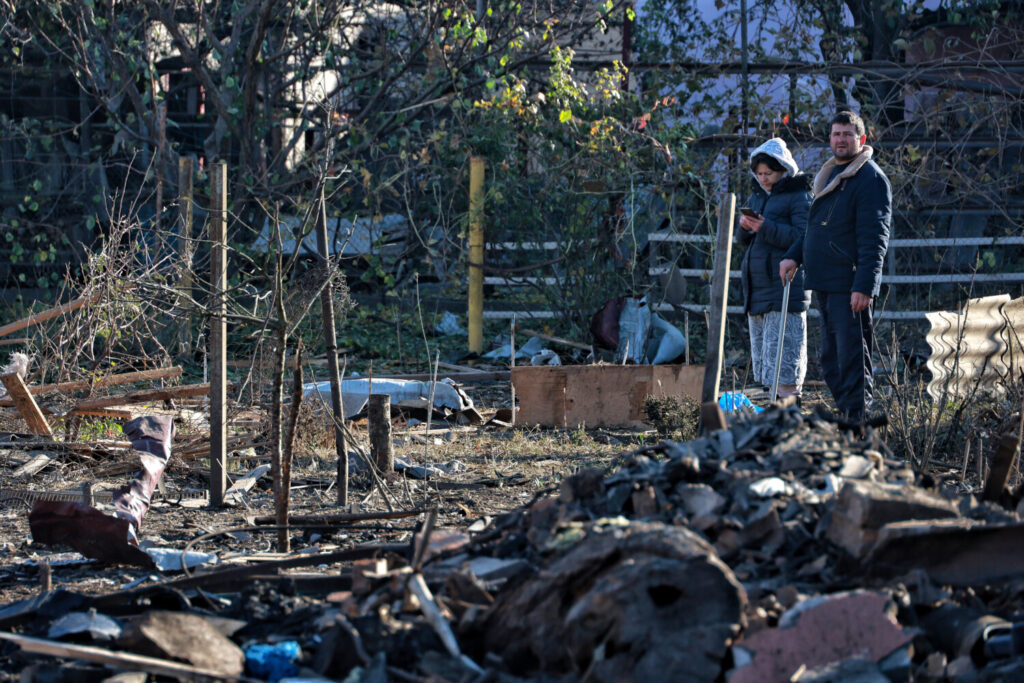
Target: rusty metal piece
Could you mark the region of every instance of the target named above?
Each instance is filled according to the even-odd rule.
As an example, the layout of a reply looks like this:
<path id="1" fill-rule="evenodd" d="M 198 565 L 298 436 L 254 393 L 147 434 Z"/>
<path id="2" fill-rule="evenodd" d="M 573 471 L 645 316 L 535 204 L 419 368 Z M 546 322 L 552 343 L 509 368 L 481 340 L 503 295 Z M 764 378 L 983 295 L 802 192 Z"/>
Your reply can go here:
<path id="1" fill-rule="evenodd" d="M 109 516 L 95 509 L 79 503 L 63 502 L 37 501 L 29 515 L 29 523 L 34 542 L 50 545 L 68 545 L 87 557 L 104 561 L 128 564 L 148 568 L 156 567 L 149 556 L 143 551 L 129 544 L 130 524 L 128 520 Z"/>
<path id="2" fill-rule="evenodd" d="M 52 491 L 39 491 L 24 489 L 0 488 L 0 501 L 16 500 L 26 503 L 34 503 L 38 501 L 61 502 L 74 502 L 89 505 L 90 502 L 82 490 Z M 114 493 L 107 491 L 96 491 L 91 494 L 95 498 L 111 500 Z"/>
<path id="3" fill-rule="evenodd" d="M 173 434 L 173 421 L 168 417 L 141 417 L 124 425 L 125 434 L 131 439 L 133 447 L 139 452 L 142 469 L 130 483 L 117 490 L 113 495 L 116 516 L 111 517 L 81 502 L 60 502 L 37 500 L 29 516 L 30 527 L 35 541 L 46 544 L 66 544 L 88 557 L 105 561 L 129 564 L 150 568 L 154 566 L 149 556 L 137 548 L 137 534 L 160 478 L 170 457 Z M 79 491 L 76 498 L 81 501 L 83 494 Z"/>

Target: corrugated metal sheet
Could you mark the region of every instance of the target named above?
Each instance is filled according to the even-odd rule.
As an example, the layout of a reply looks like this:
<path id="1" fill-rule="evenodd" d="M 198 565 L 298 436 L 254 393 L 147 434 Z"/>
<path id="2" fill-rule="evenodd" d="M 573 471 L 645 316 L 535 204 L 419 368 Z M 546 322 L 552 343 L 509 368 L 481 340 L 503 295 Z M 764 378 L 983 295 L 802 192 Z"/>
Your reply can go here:
<path id="1" fill-rule="evenodd" d="M 1024 365 L 1024 297 L 1012 300 L 1008 294 L 971 299 L 960 312 L 947 311 L 928 313 L 926 317 L 931 326 L 926 338 L 932 353 L 926 365 L 932 373 L 932 379 L 928 386 L 928 393 L 935 401 L 977 395 L 1004 396 L 1008 384 L 1021 376 Z"/>

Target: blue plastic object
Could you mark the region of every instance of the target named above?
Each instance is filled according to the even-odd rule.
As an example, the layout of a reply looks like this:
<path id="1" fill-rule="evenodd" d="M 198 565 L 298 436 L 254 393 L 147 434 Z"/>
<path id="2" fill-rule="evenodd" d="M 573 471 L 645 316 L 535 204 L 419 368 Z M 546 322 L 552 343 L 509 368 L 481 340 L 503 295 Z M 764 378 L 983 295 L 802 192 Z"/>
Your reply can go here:
<path id="1" fill-rule="evenodd" d="M 244 650 L 246 666 L 250 674 L 275 683 L 282 678 L 297 674 L 299 669 L 295 662 L 302 653 L 298 641 L 285 641 L 273 644 L 254 644 Z"/>
<path id="2" fill-rule="evenodd" d="M 724 410 L 728 412 L 733 412 L 745 408 L 751 408 L 756 414 L 764 410 L 761 407 L 754 405 L 746 395 L 740 392 L 726 392 L 719 398 L 719 406 Z"/>

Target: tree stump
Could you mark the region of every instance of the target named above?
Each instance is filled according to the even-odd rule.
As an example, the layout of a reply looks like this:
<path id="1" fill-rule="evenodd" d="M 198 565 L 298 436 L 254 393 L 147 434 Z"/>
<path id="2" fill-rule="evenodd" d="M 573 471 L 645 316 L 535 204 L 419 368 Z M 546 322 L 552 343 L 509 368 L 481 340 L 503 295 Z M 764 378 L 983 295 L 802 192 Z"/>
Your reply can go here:
<path id="1" fill-rule="evenodd" d="M 390 394 L 370 394 L 368 405 L 368 427 L 371 457 L 380 472 L 393 472 L 394 468 L 392 430 L 390 404 Z"/>
<path id="2" fill-rule="evenodd" d="M 505 663 L 517 675 L 537 672 L 606 681 L 651 680 L 710 681 L 719 678 L 729 643 L 743 625 L 746 596 L 742 586 L 708 543 L 688 529 L 657 523 L 634 522 L 624 527 L 586 524 L 586 536 L 528 580 L 501 594 L 480 624 L 486 649 L 501 654 Z"/>

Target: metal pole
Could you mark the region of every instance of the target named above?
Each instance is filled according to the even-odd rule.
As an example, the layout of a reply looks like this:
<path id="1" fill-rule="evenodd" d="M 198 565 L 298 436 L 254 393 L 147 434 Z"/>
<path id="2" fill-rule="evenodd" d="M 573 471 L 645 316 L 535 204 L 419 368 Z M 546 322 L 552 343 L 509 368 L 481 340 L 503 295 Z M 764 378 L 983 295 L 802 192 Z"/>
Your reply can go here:
<path id="1" fill-rule="evenodd" d="M 784 286 L 782 304 L 781 319 L 774 377 L 772 386 L 771 397 L 772 402 L 776 402 L 778 389 L 780 373 L 784 347 L 784 338 L 789 297 L 790 293 L 791 282 L 788 278 Z"/>
<path id="2" fill-rule="evenodd" d="M 622 64 L 627 70 L 623 77 L 620 87 L 622 91 L 629 92 L 629 81 L 630 75 L 628 71 L 631 65 L 632 59 L 632 40 L 633 26 L 634 22 L 631 16 L 635 16 L 632 2 L 627 2 L 623 10 L 624 15 L 623 19 L 622 42 Z"/>
<path id="3" fill-rule="evenodd" d="M 210 377 L 210 504 L 215 507 L 223 505 L 226 486 L 227 426 L 226 381 L 226 336 L 227 244 L 227 173 L 226 162 L 221 161 L 213 164 L 211 178 L 210 239 L 211 243 L 211 305 L 209 347 Z"/>

